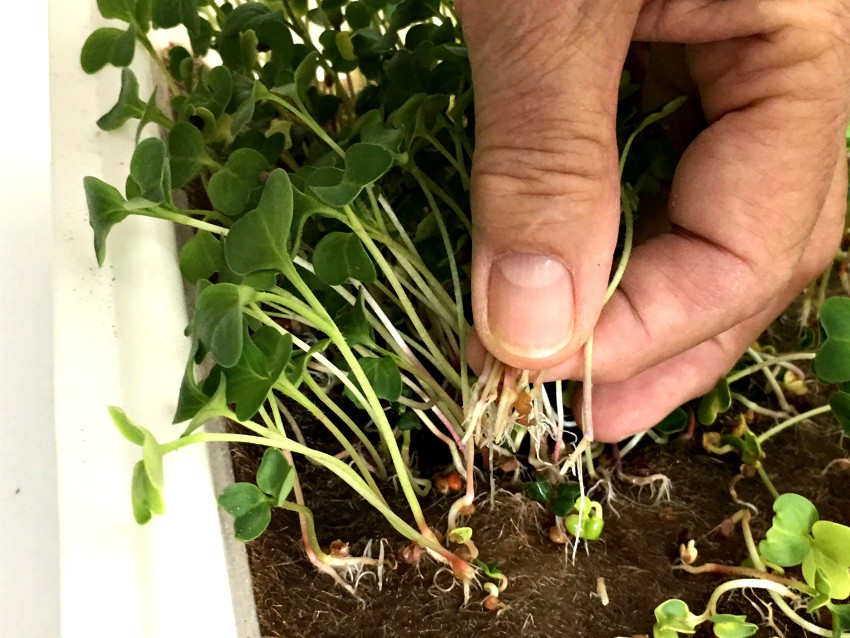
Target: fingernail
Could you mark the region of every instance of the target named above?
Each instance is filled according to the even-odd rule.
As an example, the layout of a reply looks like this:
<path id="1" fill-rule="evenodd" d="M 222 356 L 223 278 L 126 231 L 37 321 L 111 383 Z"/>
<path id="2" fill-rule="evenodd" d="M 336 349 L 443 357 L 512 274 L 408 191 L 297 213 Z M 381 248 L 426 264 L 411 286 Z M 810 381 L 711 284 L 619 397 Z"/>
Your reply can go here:
<path id="1" fill-rule="evenodd" d="M 556 353 L 566 346 L 571 337 L 573 324 L 573 287 L 569 273 L 561 261 L 540 254 L 528 253 L 510 253 L 497 258 L 492 265 L 488 293 L 488 317 L 489 329 L 504 349 L 514 355 L 531 358 L 544 358 Z"/>

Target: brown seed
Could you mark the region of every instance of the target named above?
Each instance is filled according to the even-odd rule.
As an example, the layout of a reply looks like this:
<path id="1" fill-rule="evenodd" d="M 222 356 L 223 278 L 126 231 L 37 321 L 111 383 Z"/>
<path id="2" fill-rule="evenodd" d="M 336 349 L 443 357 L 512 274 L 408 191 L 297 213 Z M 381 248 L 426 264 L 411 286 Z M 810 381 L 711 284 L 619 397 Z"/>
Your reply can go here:
<path id="1" fill-rule="evenodd" d="M 463 487 L 463 482 L 460 476 L 457 472 L 453 471 L 446 476 L 445 479 L 446 480 L 448 489 L 454 492 L 459 492 Z"/>
<path id="2" fill-rule="evenodd" d="M 398 550 L 398 556 L 400 561 L 406 564 L 412 565 L 418 563 L 425 551 L 421 546 L 414 542 L 411 542 Z"/>
<path id="3" fill-rule="evenodd" d="M 741 466 L 741 473 L 747 478 L 752 478 L 756 475 L 757 471 L 755 467 L 751 465 L 745 464 Z"/>
<path id="4" fill-rule="evenodd" d="M 720 533 L 723 537 L 728 538 L 734 535 L 735 531 L 735 523 L 729 518 L 725 518 L 721 523 L 719 529 Z"/>
<path id="5" fill-rule="evenodd" d="M 526 427 L 530 426 L 529 425 L 529 415 L 525 414 L 527 415 L 521 415 L 516 419 L 516 423 L 521 426 Z"/>
<path id="6" fill-rule="evenodd" d="M 341 540 L 337 539 L 331 543 L 329 549 L 330 555 L 336 558 L 344 558 L 350 556 L 350 550 L 349 543 L 345 542 Z"/>
<path id="7" fill-rule="evenodd" d="M 454 552 L 457 557 L 466 562 L 471 562 L 472 558 L 472 553 L 470 549 L 465 545 L 458 547 L 456 551 Z"/>
<path id="8" fill-rule="evenodd" d="M 476 509 L 474 504 L 469 504 L 460 508 L 459 513 L 464 516 L 470 516 L 475 513 Z"/>
<path id="9" fill-rule="evenodd" d="M 672 507 L 668 506 L 664 506 L 659 509 L 658 517 L 662 522 L 671 523 L 676 521 L 678 517 L 676 515 Z"/>
<path id="10" fill-rule="evenodd" d="M 483 604 L 484 609 L 490 612 L 495 612 L 501 605 L 501 604 L 497 596 L 489 595 L 484 599 Z"/>
<path id="11" fill-rule="evenodd" d="M 514 458 L 509 458 L 502 462 L 499 467 L 502 471 L 507 472 L 514 472 L 518 466 L 518 461 Z"/>
<path id="12" fill-rule="evenodd" d="M 448 495 L 450 490 L 449 484 L 445 476 L 438 475 L 433 478 L 433 486 L 436 492 L 442 495 Z"/>
<path id="13" fill-rule="evenodd" d="M 655 473 L 654 469 L 646 462 L 642 460 L 638 460 L 636 464 L 634 472 L 636 476 L 645 478 L 654 475 Z"/>
<path id="14" fill-rule="evenodd" d="M 513 406 L 520 417 L 526 416 L 531 412 L 532 406 L 531 395 L 526 391 L 524 390 L 519 392 Z"/>
<path id="15" fill-rule="evenodd" d="M 556 544 L 566 544 L 568 538 L 566 533 L 563 529 L 556 525 L 554 525 L 549 528 L 549 537 L 550 541 Z"/>

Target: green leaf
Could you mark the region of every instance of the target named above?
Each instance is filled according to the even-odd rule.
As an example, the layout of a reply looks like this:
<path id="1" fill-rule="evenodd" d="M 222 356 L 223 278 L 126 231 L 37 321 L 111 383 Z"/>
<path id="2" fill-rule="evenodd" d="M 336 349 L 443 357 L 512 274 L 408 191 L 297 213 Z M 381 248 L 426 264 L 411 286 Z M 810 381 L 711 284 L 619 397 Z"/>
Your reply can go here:
<path id="1" fill-rule="evenodd" d="M 125 439 L 141 447 L 144 443 L 145 439 L 144 429 L 139 426 L 130 420 L 123 409 L 113 406 L 109 406 L 108 409 L 109 414 L 114 424 Z"/>
<path id="2" fill-rule="evenodd" d="M 401 415 L 396 423 L 396 427 L 401 431 L 408 431 L 419 430 L 423 428 L 423 425 L 420 419 L 413 410 L 407 410 Z"/>
<path id="3" fill-rule="evenodd" d="M 130 214 L 125 207 L 126 202 L 120 192 L 112 186 L 94 177 L 88 176 L 84 178 L 84 190 L 86 195 L 89 217 L 89 223 L 94 232 L 94 247 L 98 265 L 102 266 L 105 259 L 106 249 L 106 239 L 112 227 L 123 220 Z"/>
<path id="4" fill-rule="evenodd" d="M 360 296 L 354 305 L 344 307 L 334 316 L 334 322 L 345 337 L 346 341 L 350 346 L 363 345 L 369 345 L 374 342 L 373 338 L 372 329 L 366 317 L 364 297 Z"/>
<path id="5" fill-rule="evenodd" d="M 203 136 L 200 130 L 187 122 L 177 122 L 168 134 L 168 151 L 173 189 L 180 189 L 197 176 L 203 166 L 208 160 Z"/>
<path id="6" fill-rule="evenodd" d="M 680 433 L 686 429 L 688 425 L 688 416 L 685 410 L 680 407 L 674 410 L 655 426 L 655 430 L 661 434 L 668 437 Z"/>
<path id="7" fill-rule="evenodd" d="M 565 517 L 574 509 L 577 500 L 581 495 L 581 488 L 578 484 L 568 483 L 563 483 L 558 485 L 554 495 L 551 499 L 550 505 L 553 511 L 556 516 Z"/>
<path id="8" fill-rule="evenodd" d="M 450 541 L 459 544 L 465 543 L 471 540 L 473 535 L 473 530 L 469 527 L 459 527 L 453 529 L 448 532 L 448 537 Z"/>
<path id="9" fill-rule="evenodd" d="M 142 31 L 146 33 L 150 29 L 151 13 L 151 4 L 152 0 L 136 0 L 136 7 L 134 12 L 136 25 L 141 28 Z"/>
<path id="10" fill-rule="evenodd" d="M 242 102 L 233 114 L 231 125 L 231 136 L 237 136 L 247 124 L 252 120 L 254 113 L 257 100 L 257 88 L 258 86 L 265 90 L 261 83 L 255 82 L 252 86 L 250 93 Z"/>
<path id="11" fill-rule="evenodd" d="M 847 566 L 833 560 L 814 546 L 811 551 L 802 562 L 802 573 L 807 583 L 815 587 L 821 593 L 825 594 L 831 599 L 843 599 L 850 596 L 850 573 Z"/>
<path id="12" fill-rule="evenodd" d="M 243 148 L 233 152 L 222 169 L 210 178 L 207 191 L 211 201 L 216 209 L 229 216 L 233 217 L 237 216 L 243 212 L 254 194 L 261 192 L 262 187 L 261 178 L 261 172 L 267 168 L 268 163 L 263 155 L 253 149 Z"/>
<path id="13" fill-rule="evenodd" d="M 193 340 L 193 345 L 188 358 L 179 392 L 177 405 L 172 422 L 176 424 L 192 419 L 210 399 L 195 379 L 196 356 L 199 349 L 197 340 Z"/>
<path id="14" fill-rule="evenodd" d="M 315 354 L 326 350 L 331 343 L 330 339 L 322 339 L 311 346 L 309 350 L 305 353 L 293 354 L 287 367 L 286 374 L 290 383 L 296 387 L 300 386 L 303 376 L 306 372 L 306 366 L 309 361 Z"/>
<path id="15" fill-rule="evenodd" d="M 143 525 L 150 521 L 153 514 L 160 515 L 164 513 L 164 505 L 161 492 L 151 484 L 143 461 L 138 461 L 134 467 L 131 486 L 131 498 L 134 517 L 138 524 Z"/>
<path id="16" fill-rule="evenodd" d="M 137 0 L 97 0 L 97 6 L 102 16 L 107 19 L 116 19 L 131 23 L 135 22 L 136 18 Z"/>
<path id="17" fill-rule="evenodd" d="M 182 250 L 179 259 L 180 272 L 188 283 L 193 284 L 200 280 L 211 278 L 213 274 L 220 272 L 225 266 L 224 254 L 222 244 L 213 234 L 206 231 L 199 231 L 187 241 Z"/>
<path id="18" fill-rule="evenodd" d="M 361 131 L 361 141 L 366 144 L 379 146 L 394 154 L 399 153 L 401 143 L 403 140 L 403 135 L 401 131 L 388 125 L 381 120 L 367 123 Z"/>
<path id="19" fill-rule="evenodd" d="M 726 379 L 722 378 L 718 383 L 717 386 L 704 396 L 701 401 L 698 410 L 698 419 L 701 424 L 705 425 L 709 425 L 713 424 L 719 414 L 727 411 L 732 406 L 731 393 Z"/>
<path id="20" fill-rule="evenodd" d="M 131 25 L 127 30 L 105 27 L 95 30 L 87 39 L 81 51 L 80 61 L 82 69 L 88 74 L 94 74 L 108 64 L 118 67 L 126 67 L 132 62 L 135 50 L 135 28 Z"/>
<path id="21" fill-rule="evenodd" d="M 97 126 L 105 131 L 116 130 L 132 118 L 140 118 L 145 111 L 147 105 L 139 98 L 139 85 L 135 75 L 129 68 L 122 68 L 121 87 L 117 103 L 105 114 L 97 120 Z"/>
<path id="22" fill-rule="evenodd" d="M 841 632 L 846 631 L 850 631 L 850 604 L 844 604 L 840 605 L 828 605 L 832 615 L 833 624 L 834 638 L 841 638 Z"/>
<path id="23" fill-rule="evenodd" d="M 830 521 L 816 521 L 812 527 L 812 553 L 803 564 L 803 573 L 808 583 L 816 582 L 818 572 L 822 571 L 829 584 L 828 592 L 833 599 L 843 599 L 850 596 L 850 528 Z"/>
<path id="24" fill-rule="evenodd" d="M 164 29 L 176 27 L 180 24 L 184 24 L 190 33 L 199 29 L 198 0 L 153 0 L 152 7 L 152 20 L 157 27 Z"/>
<path id="25" fill-rule="evenodd" d="M 161 490 L 164 484 L 163 461 L 163 455 L 160 446 L 154 436 L 149 431 L 144 430 L 145 439 L 143 443 L 143 458 L 146 472 L 151 485 L 157 489 Z"/>
<path id="26" fill-rule="evenodd" d="M 306 182 L 308 190 L 322 202 L 334 208 L 341 208 L 351 203 L 361 192 L 362 186 L 344 180 L 345 173 L 336 167 L 323 167 L 316 170 L 309 175 Z"/>
<path id="27" fill-rule="evenodd" d="M 815 370 L 818 377 L 826 383 L 842 383 L 850 381 L 850 298 L 838 297 L 832 297 L 825 302 L 820 312 L 820 322 L 827 337 L 823 344 L 818 348 L 814 362 Z"/>
<path id="28" fill-rule="evenodd" d="M 143 129 L 150 123 L 156 123 L 161 125 L 169 119 L 159 110 L 157 103 L 157 90 L 155 87 L 145 105 L 142 112 L 138 117 L 138 122 L 136 130 L 136 142 L 138 143 L 141 138 Z"/>
<path id="29" fill-rule="evenodd" d="M 353 62 L 357 61 L 357 58 L 352 40 L 352 33 L 349 31 L 337 31 L 335 34 L 335 44 L 338 51 L 342 58 L 347 61 Z"/>
<path id="30" fill-rule="evenodd" d="M 218 497 L 218 505 L 233 516 L 238 517 L 242 515 L 261 504 L 268 503 L 268 497 L 255 485 L 250 483 L 243 482 L 232 484 L 226 487 Z"/>
<path id="31" fill-rule="evenodd" d="M 717 638 L 746 638 L 755 634 L 758 630 L 758 626 L 747 622 L 744 615 L 718 614 L 708 618 L 708 621 L 712 622 L 714 626 L 714 632 Z"/>
<path id="32" fill-rule="evenodd" d="M 362 358 L 358 360 L 360 365 L 375 393 L 378 397 L 391 401 L 397 401 L 402 392 L 402 380 L 398 366 L 392 358 L 388 357 Z"/>
<path id="33" fill-rule="evenodd" d="M 832 394 L 829 398 L 829 404 L 836 419 L 844 431 L 846 435 L 850 436 L 850 393 L 841 391 Z"/>
<path id="34" fill-rule="evenodd" d="M 295 84 L 296 94 L 303 104 L 307 102 L 307 89 L 314 81 L 316 77 L 316 72 L 320 64 L 319 54 L 314 51 L 307 54 L 297 67 L 295 73 Z"/>
<path id="35" fill-rule="evenodd" d="M 345 153 L 345 162 L 344 181 L 361 186 L 365 186 L 379 180 L 393 165 L 393 154 L 381 146 L 364 143 L 358 143 L 351 146 Z"/>
<path id="36" fill-rule="evenodd" d="M 366 3 L 361 1 L 356 0 L 349 3 L 345 10 L 345 18 L 352 30 L 356 30 L 369 27 L 372 20 L 372 11 Z"/>
<path id="37" fill-rule="evenodd" d="M 829 591 L 830 586 L 824 577 L 822 577 L 823 572 L 819 570 L 815 585 L 819 592 L 810 598 L 806 606 L 806 613 L 812 613 L 825 606 L 830 602 L 830 597 L 829 593 L 823 593 Z"/>
<path id="38" fill-rule="evenodd" d="M 214 367 L 204 384 L 203 390 L 197 389 L 205 396 L 215 388 L 212 394 L 191 417 L 190 421 L 181 436 L 187 436 L 201 427 L 210 420 L 221 417 L 233 418 L 233 414 L 230 410 L 227 398 L 227 387 L 226 378 L 219 367 Z M 211 386 L 211 381 L 216 381 L 216 386 Z M 186 404 L 185 408 L 188 414 L 189 408 Z M 182 407 L 178 401 L 178 410 Z M 195 397 L 200 399 L 199 394 Z M 175 414 L 175 423 L 177 419 Z"/>
<path id="39" fill-rule="evenodd" d="M 228 266 L 237 274 L 246 274 L 262 270 L 271 270 L 282 271 L 290 262 L 288 248 L 289 232 L 293 214 L 293 193 L 288 175 L 283 169 L 276 169 L 270 175 L 263 190 L 258 207 L 234 223 L 225 241 L 224 252 Z"/>
<path id="40" fill-rule="evenodd" d="M 529 483 L 526 489 L 526 495 L 531 499 L 539 502 L 546 503 L 551 497 L 553 492 L 551 484 L 545 479 L 540 479 Z"/>
<path id="41" fill-rule="evenodd" d="M 242 307 L 253 299 L 254 291 L 248 287 L 225 283 L 209 285 L 198 296 L 193 323 L 193 332 L 201 342 L 213 355 L 217 363 L 226 368 L 236 365 L 241 357 L 244 332 Z"/>
<path id="42" fill-rule="evenodd" d="M 251 419 L 265 402 L 269 393 L 282 374 L 292 354 L 292 338 L 290 334 L 282 335 L 273 328 L 266 326 L 256 332 L 253 338 L 248 337 L 244 339 L 241 357 L 237 364 L 226 371 L 229 401 L 236 404 L 236 417 L 244 422 Z"/>
<path id="43" fill-rule="evenodd" d="M 253 540 L 262 534 L 267 528 L 271 518 L 271 505 L 267 496 L 255 485 L 248 483 L 236 483 L 225 488 L 218 498 L 219 505 L 234 517 L 234 525 L 235 537 L 242 542 L 247 542 Z"/>
<path id="44" fill-rule="evenodd" d="M 759 551 L 768 561 L 784 567 L 789 567 L 801 564 L 809 553 L 811 545 L 811 540 L 809 533 L 813 525 L 818 519 L 817 508 L 807 499 L 794 493 L 787 493 L 782 495 L 774 501 L 773 509 L 776 514 L 773 518 L 772 525 L 766 534 L 766 538 L 759 544 Z"/>
<path id="45" fill-rule="evenodd" d="M 670 636 L 674 636 L 678 633 L 691 634 L 695 633 L 695 629 L 697 617 L 691 613 L 687 605 L 684 601 L 677 599 L 670 599 L 659 605 L 655 610 L 656 624 L 654 628 L 654 635 L 656 638 Z"/>
<path id="46" fill-rule="evenodd" d="M 498 560 L 489 564 L 479 559 L 475 559 L 475 563 L 487 577 L 495 579 L 500 578 L 503 574 L 500 569 Z"/>
<path id="47" fill-rule="evenodd" d="M 165 143 L 157 137 L 152 137 L 144 140 L 138 144 L 133 154 L 130 165 L 130 175 L 139 187 L 141 197 L 150 201 L 158 203 L 171 200 L 171 178 Z"/>
<path id="48" fill-rule="evenodd" d="M 340 285 L 344 283 L 350 278 L 365 283 L 373 282 L 377 275 L 372 261 L 359 239 L 354 233 L 333 232 L 324 236 L 316 246 L 313 255 L 314 272 L 321 281 L 329 285 Z"/>
<path id="49" fill-rule="evenodd" d="M 261 490 L 270 496 L 279 508 L 286 499 L 293 487 L 296 476 L 294 469 L 288 462 L 281 451 L 275 448 L 268 448 L 264 454 L 256 476 L 257 484 Z"/>

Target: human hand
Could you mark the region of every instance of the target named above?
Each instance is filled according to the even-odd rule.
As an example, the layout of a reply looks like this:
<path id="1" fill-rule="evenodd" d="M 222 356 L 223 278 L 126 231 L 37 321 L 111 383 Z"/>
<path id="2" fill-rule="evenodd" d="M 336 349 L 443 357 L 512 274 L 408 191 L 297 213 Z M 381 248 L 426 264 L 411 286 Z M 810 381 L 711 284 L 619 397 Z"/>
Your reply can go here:
<path id="1" fill-rule="evenodd" d="M 582 379 L 582 347 L 593 331 L 594 427 L 596 440 L 615 441 L 653 426 L 678 405 L 709 390 L 760 333 L 832 259 L 843 227 L 846 207 L 847 169 L 844 134 L 850 108 L 850 5 L 844 0 L 627 0 L 466 0 L 458 2 L 469 51 L 476 94 L 476 147 L 472 176 L 473 242 L 473 309 L 477 336 L 470 344 L 471 359 L 481 361 L 486 350 L 512 367 L 546 371 L 545 378 Z M 677 168 L 667 209 L 668 229 L 635 248 L 618 290 L 603 308 L 619 221 L 619 188 L 615 126 L 618 83 L 630 40 L 685 43 L 689 71 L 698 88 L 708 127 L 688 147 Z"/>

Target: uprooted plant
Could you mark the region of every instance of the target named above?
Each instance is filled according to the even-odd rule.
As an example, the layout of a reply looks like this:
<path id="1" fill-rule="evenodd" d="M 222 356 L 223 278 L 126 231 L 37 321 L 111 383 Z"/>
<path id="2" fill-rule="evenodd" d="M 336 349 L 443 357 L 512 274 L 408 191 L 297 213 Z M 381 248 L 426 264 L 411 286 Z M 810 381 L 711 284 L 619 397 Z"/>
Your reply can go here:
<path id="1" fill-rule="evenodd" d="M 92 176 L 84 179 L 98 264 L 105 263 L 107 233 L 130 214 L 170 221 L 195 229 L 179 255 L 181 273 L 194 290 L 194 310 L 188 332 L 193 341 L 173 422 L 187 424 L 175 441 L 161 442 L 117 408 L 109 410 L 122 435 L 143 449 L 132 482 L 133 511 L 140 524 L 163 512 L 163 457 L 191 444 L 219 441 L 253 443 L 267 448 L 254 484 L 238 483 L 223 491 L 218 503 L 235 517 L 236 537 L 248 542 L 264 532 L 275 507 L 298 515 L 306 552 L 313 564 L 355 593 L 339 572 L 383 565 L 383 560 L 322 551 L 299 480 L 298 466 L 305 461 L 332 472 L 385 517 L 400 534 L 448 566 L 467 588 L 478 575 L 490 580 L 484 589 L 497 601 L 508 580 L 496 567 L 480 561 L 468 520 L 476 505 L 476 455 L 512 468 L 518 478 L 526 461 L 537 478 L 528 489 L 555 512 L 552 540 L 594 541 L 604 529 L 602 505 L 586 495 L 585 473 L 603 483 L 594 466 L 604 447 L 593 442 L 589 377 L 592 349 L 588 344 L 584 434 L 576 428 L 569 406 L 576 383 L 537 384 L 534 375 L 490 359 L 476 379 L 466 361 L 470 251 L 469 176 L 475 136 L 469 63 L 451 1 L 324 0 L 318 3 L 298 0 L 228 3 L 198 0 L 98 0 L 102 17 L 123 21 L 124 28 L 105 27 L 93 32 L 82 49 L 82 67 L 91 74 L 110 64 L 123 68 L 118 102 L 97 124 L 110 131 L 138 119 L 137 143 L 123 192 Z M 625 74 L 617 129 L 621 144 L 622 206 L 621 258 L 608 290 L 611 295 L 626 268 L 639 199 L 671 178 L 676 159 L 672 149 L 638 135 L 681 105 L 678 99 L 642 120 L 628 99 L 637 89 Z M 412 431 L 426 429 L 445 446 L 461 485 L 444 533 L 438 534 L 424 516 L 421 501 L 433 486 L 412 461 Z M 761 372 L 776 383 L 774 368 L 785 366 L 802 382 L 793 354 L 785 357 L 751 351 L 752 364 L 735 372 L 703 400 L 699 415 L 722 412 L 733 399 L 728 383 Z M 841 365 L 847 346 L 848 309 L 825 307 L 821 316 L 827 337 L 817 354 L 818 373 Z M 137 42 L 151 55 L 169 90 L 142 98 L 131 64 Z M 148 37 L 151 28 L 186 28 L 192 49 L 172 45 L 161 58 Z M 300 405 L 336 442 L 334 446 L 312 447 L 291 409 Z M 687 427 L 687 415 L 680 409 L 650 435 L 662 440 Z M 849 395 L 839 392 L 829 404 L 846 428 Z M 207 432 L 202 426 L 221 417 L 241 427 L 239 432 Z M 618 479 L 669 489 L 664 477 L 628 477 L 618 471 Z M 408 511 L 392 509 L 385 494 L 397 482 Z M 149 123 L 166 131 L 166 139 L 140 136 Z M 787 418 L 773 433 L 809 416 L 783 413 Z"/>

